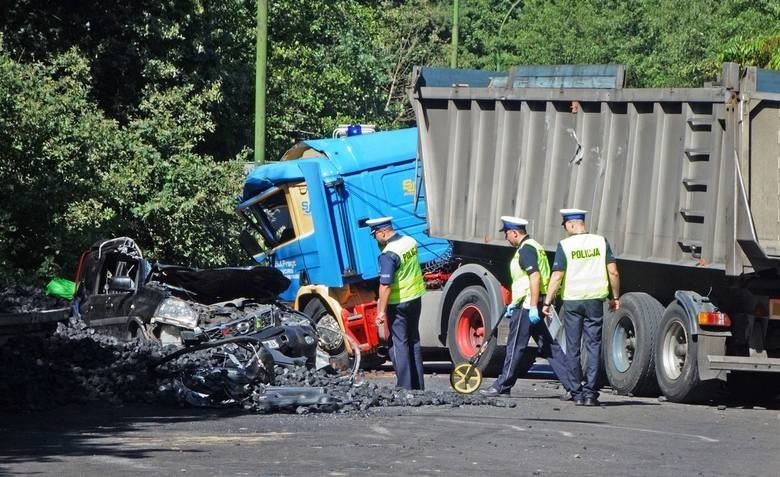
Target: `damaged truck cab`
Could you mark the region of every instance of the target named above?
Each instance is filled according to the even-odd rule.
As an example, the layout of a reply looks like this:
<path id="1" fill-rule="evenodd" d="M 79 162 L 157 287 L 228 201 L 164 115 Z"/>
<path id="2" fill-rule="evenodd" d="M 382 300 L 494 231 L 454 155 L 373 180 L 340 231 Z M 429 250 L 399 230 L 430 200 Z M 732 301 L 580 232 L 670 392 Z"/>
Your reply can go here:
<path id="1" fill-rule="evenodd" d="M 420 166 L 417 160 L 417 130 L 413 129 L 369 133 L 337 138 L 304 141 L 289 150 L 279 162 L 265 164 L 251 171 L 246 180 L 238 211 L 250 227 L 242 234 L 242 243 L 260 263 L 268 263 L 280 270 L 290 281 L 290 286 L 280 297 L 289 301 L 316 321 L 322 345 L 333 354 L 343 353 L 352 346 L 358 346 L 364 360 L 385 359 L 380 353 L 386 331 L 376 327 L 375 315 L 379 249 L 364 221 L 379 216 L 393 216 L 396 230 L 417 239 L 421 262 L 432 262 L 444 256 L 450 247 L 447 241 L 428 237 L 426 227 L 424 195 L 416 193 L 420 183 Z M 339 330 L 344 331 L 350 342 L 345 343 Z"/>

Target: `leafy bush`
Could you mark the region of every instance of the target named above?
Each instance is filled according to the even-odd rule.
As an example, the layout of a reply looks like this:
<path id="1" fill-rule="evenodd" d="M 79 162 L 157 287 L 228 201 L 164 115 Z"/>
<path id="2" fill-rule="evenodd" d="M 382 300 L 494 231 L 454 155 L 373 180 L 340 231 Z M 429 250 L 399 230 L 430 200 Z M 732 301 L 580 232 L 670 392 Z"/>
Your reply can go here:
<path id="1" fill-rule="evenodd" d="M 0 152 L 0 199 L 5 206 L 0 217 L 0 274 L 6 281 L 24 276 L 39 282 L 57 273 L 72 276 L 79 253 L 99 238 L 121 235 L 133 235 L 151 256 L 206 266 L 242 261 L 235 242 L 239 220 L 233 216 L 231 196 L 240 190 L 242 161 L 236 160 L 218 163 L 211 158 L 194 152 L 205 132 L 214 127 L 205 105 L 218 100 L 217 87 L 197 92 L 191 87 L 173 87 L 166 90 L 148 88 L 136 116 L 125 127 L 106 117 L 90 100 L 90 80 L 88 62 L 74 49 L 43 63 L 20 64 L 12 60 L 6 52 L 0 51 Z"/>

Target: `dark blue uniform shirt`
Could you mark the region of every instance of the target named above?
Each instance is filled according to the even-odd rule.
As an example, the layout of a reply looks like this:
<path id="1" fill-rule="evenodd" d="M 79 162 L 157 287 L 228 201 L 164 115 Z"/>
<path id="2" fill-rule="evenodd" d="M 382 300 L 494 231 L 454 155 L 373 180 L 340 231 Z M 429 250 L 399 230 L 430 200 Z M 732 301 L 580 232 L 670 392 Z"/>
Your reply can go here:
<path id="1" fill-rule="evenodd" d="M 522 269 L 529 275 L 539 270 L 538 265 L 538 256 L 535 247 L 523 247 L 523 242 L 531 237 L 527 236 L 521 241 L 520 245 L 519 262 Z"/>
<path id="2" fill-rule="evenodd" d="M 397 254 L 388 251 L 380 254 L 379 259 L 379 278 L 380 284 L 390 286 L 393 282 L 395 272 L 402 262 L 400 258 Z M 400 239 L 402 235 L 395 234 L 388 239 L 388 243 Z"/>

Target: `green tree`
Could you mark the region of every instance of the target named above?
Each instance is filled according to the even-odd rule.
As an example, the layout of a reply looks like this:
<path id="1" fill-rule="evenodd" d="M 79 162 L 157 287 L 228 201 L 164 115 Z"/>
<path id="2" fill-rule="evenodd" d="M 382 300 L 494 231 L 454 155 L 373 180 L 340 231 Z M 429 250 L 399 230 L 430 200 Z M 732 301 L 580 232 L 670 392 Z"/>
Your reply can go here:
<path id="1" fill-rule="evenodd" d="M 235 240 L 239 224 L 232 212 L 232 196 L 240 192 L 243 166 L 253 142 L 255 35 L 255 0 L 208 2 L 201 0 L 62 0 L 19 0 L 0 4 L 0 180 L 0 275 L 52 273 L 57 266 L 72 267 L 79 249 L 102 237 L 128 234 L 137 239 L 151 257 L 205 266 L 243 261 Z M 774 0 L 525 0 L 462 0 L 459 54 L 461 67 L 494 69 L 498 52 L 503 68 L 517 64 L 620 63 L 627 65 L 629 86 L 698 86 L 718 73 L 723 60 L 778 68 L 780 5 Z M 450 54 L 451 0 L 274 0 L 270 2 L 266 157 L 277 158 L 298 139 L 327 136 L 339 123 L 370 122 L 387 129 L 411 124 L 413 120 L 406 90 L 413 65 L 446 65 Z"/>
<path id="2" fill-rule="evenodd" d="M 765 34 L 752 38 L 746 38 L 742 36 L 735 37 L 726 43 L 721 49 L 713 63 L 713 68 L 718 68 L 724 62 L 734 62 L 743 65 L 748 65 L 771 69 L 780 70 L 780 32 Z"/>
<path id="3" fill-rule="evenodd" d="M 498 50 L 504 53 L 504 65 L 530 64 L 619 63 L 627 65 L 629 85 L 640 87 L 685 86 L 694 87 L 714 78 L 712 64 L 723 46 L 736 37 L 751 38 L 775 30 L 780 21 L 780 4 L 769 0 L 691 0 L 687 2 L 668 0 L 526 0 L 514 9 L 504 25 L 501 36 L 497 36 L 502 14 L 514 3 L 502 0 L 491 10 L 489 0 L 476 0 L 467 3 L 462 20 L 461 34 L 465 39 L 461 56 L 464 67 L 493 69 L 494 61 L 490 52 Z"/>
<path id="4" fill-rule="evenodd" d="M 252 118 L 255 18 L 253 1 L 208 2 L 201 0 L 140 0 L 129 2 L 118 0 L 68 0 L 53 2 L 46 0 L 20 0 L 0 5 L 0 32 L 4 33 L 7 52 L 22 62 L 38 61 L 77 48 L 89 60 L 91 96 L 108 117 L 125 124 L 139 107 L 143 92 L 149 86 L 169 87 L 191 85 L 198 89 L 207 89 L 218 83 L 222 92 L 222 102 L 207 105 L 215 118 L 215 127 L 200 141 L 199 150 L 221 159 L 231 157 L 252 142 Z"/>
<path id="5" fill-rule="evenodd" d="M 0 274 L 15 278 L 35 271 L 40 276 L 49 276 L 64 266 L 62 273 L 72 274 L 79 251 L 101 237 L 133 235 L 151 256 L 203 265 L 234 263 L 241 257 L 235 244 L 238 224 L 232 213 L 231 194 L 240 188 L 241 161 L 218 163 L 194 151 L 204 133 L 214 127 L 204 105 L 216 100 L 216 88 L 198 93 L 191 87 L 146 90 L 137 112 L 126 126 L 106 117 L 91 101 L 88 62 L 73 49 L 52 59 L 51 63 L 19 64 L 0 50 L 0 149 L 4 158 L 0 163 L 0 199 L 5 205 L 0 220 Z"/>
<path id="6" fill-rule="evenodd" d="M 413 125 L 414 117 L 406 90 L 410 80 L 413 67 L 427 65 L 444 65 L 446 61 L 444 30 L 449 18 L 448 12 L 428 0 L 415 0 L 395 2 L 385 1 L 379 11 L 380 18 L 375 50 L 380 57 L 383 70 L 383 84 L 379 85 L 379 91 L 383 100 L 382 114 L 377 120 L 381 126 L 389 129 Z"/>
<path id="7" fill-rule="evenodd" d="M 429 0 L 398 1 L 316 0 L 305 2 L 279 0 L 270 2 L 268 80 L 267 158 L 277 157 L 300 138 L 327 136 L 339 124 L 356 122 L 375 123 L 384 128 L 391 128 L 410 124 L 413 120 L 406 90 L 413 65 L 437 63 L 443 56 L 441 32 L 444 21 L 441 8 Z"/>
<path id="8" fill-rule="evenodd" d="M 118 124 L 105 118 L 89 100 L 89 75 L 87 61 L 72 51 L 55 58 L 51 64 L 36 63 L 25 65 L 16 63 L 3 51 L 0 56 L 0 143 L 3 159 L 0 163 L 0 200 L 4 205 L 3 223 L 0 228 L 2 266 L 7 273 L 18 270 L 34 270 L 51 265 L 58 253 L 66 248 L 67 232 L 63 230 L 62 215 L 67 207 L 90 194 L 95 178 L 104 174 L 109 164 L 108 158 L 120 145 Z M 98 210 L 95 215 L 111 213 Z"/>
<path id="9" fill-rule="evenodd" d="M 703 0 L 693 0 L 684 4 L 670 0 L 647 1 L 643 31 L 652 40 L 648 43 L 651 47 L 643 56 L 638 71 L 642 86 L 699 86 L 705 81 L 713 79 L 712 60 L 717 57 L 724 44 L 739 36 L 750 37 L 766 32 L 767 28 L 775 29 L 780 22 L 780 5 L 776 1 L 730 0 L 725 1 Z M 720 64 L 714 71 L 720 71 Z"/>

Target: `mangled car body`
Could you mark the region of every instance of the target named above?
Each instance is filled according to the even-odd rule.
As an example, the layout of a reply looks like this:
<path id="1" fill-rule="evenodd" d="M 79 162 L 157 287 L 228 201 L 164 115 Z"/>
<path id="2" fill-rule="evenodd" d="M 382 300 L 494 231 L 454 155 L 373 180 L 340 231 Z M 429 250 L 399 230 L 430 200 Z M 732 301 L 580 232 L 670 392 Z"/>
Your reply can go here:
<path id="1" fill-rule="evenodd" d="M 264 347 L 288 357 L 304 358 L 309 366 L 314 364 L 317 345 L 316 330 L 309 317 L 277 301 L 277 296 L 288 287 L 289 281 L 276 269 L 258 266 L 199 269 L 175 265 L 153 264 L 144 259 L 140 249 L 131 238 L 121 237 L 96 243 L 82 255 L 77 277 L 78 288 L 72 311 L 89 326 L 121 339 L 139 338 L 180 346 L 187 341 L 205 341 L 251 334 L 259 338 Z"/>

